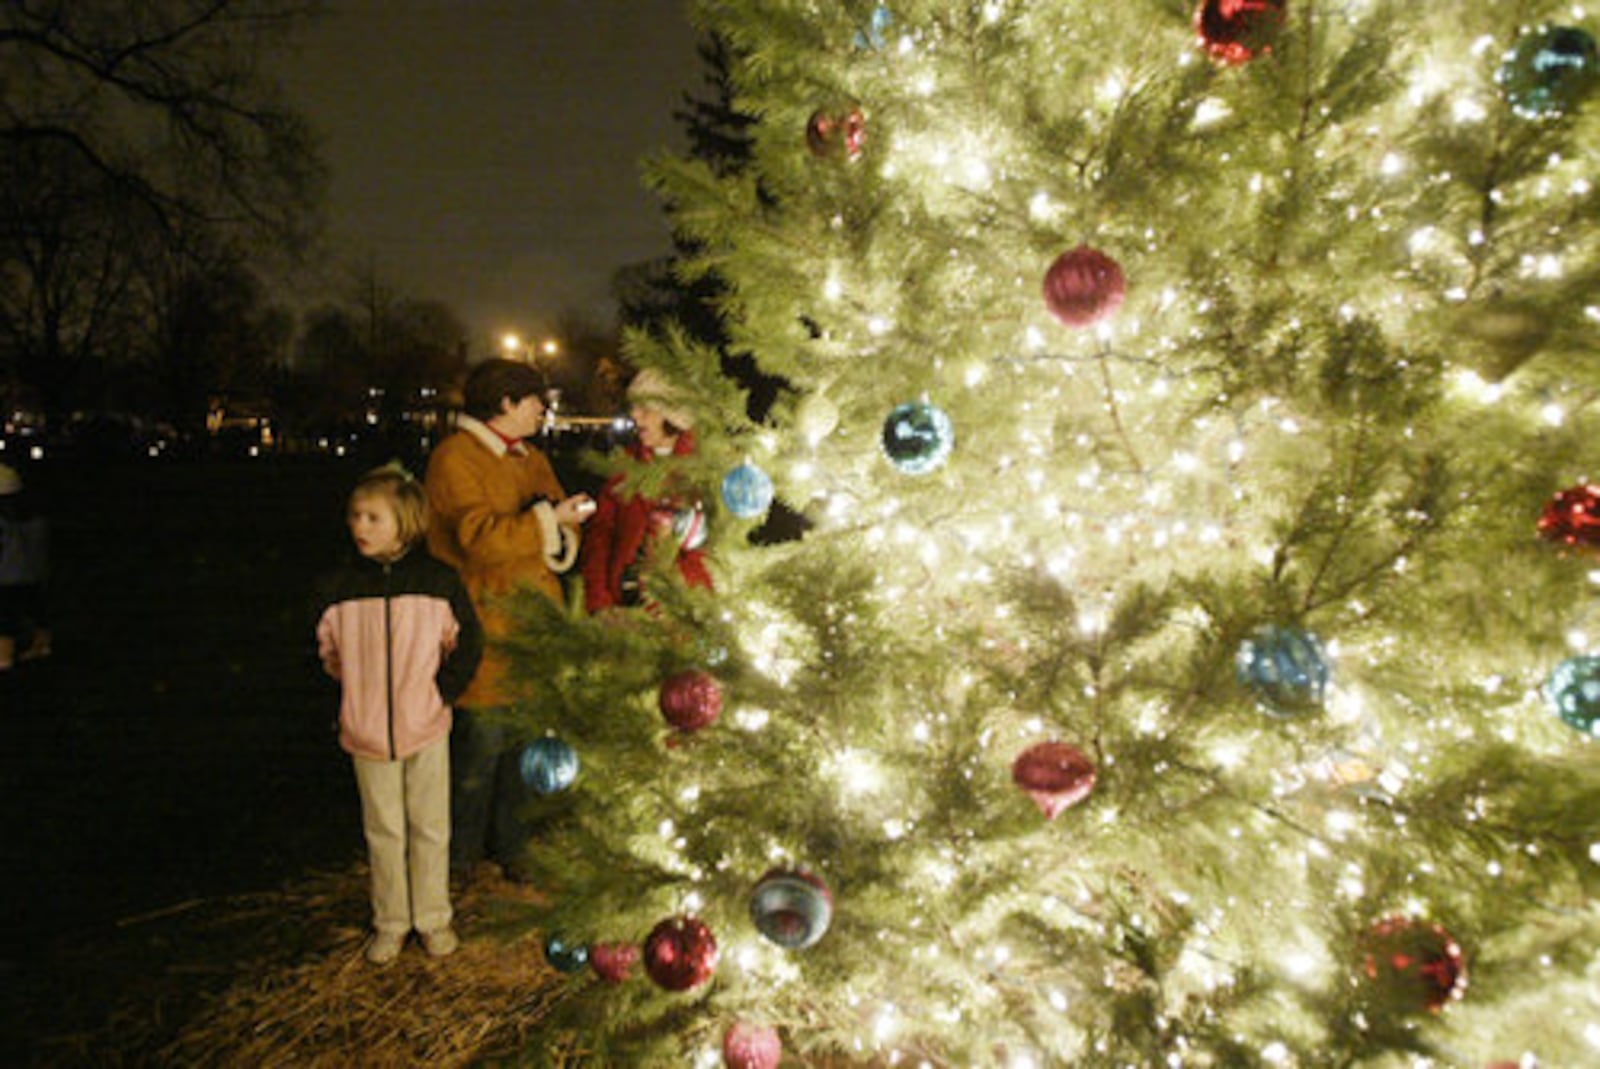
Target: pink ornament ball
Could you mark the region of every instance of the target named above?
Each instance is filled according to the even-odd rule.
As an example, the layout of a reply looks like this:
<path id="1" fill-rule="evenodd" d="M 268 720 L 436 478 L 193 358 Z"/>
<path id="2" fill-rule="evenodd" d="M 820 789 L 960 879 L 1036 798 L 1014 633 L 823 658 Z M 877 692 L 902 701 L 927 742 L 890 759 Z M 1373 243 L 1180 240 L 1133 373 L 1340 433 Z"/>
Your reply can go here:
<path id="1" fill-rule="evenodd" d="M 718 719 L 722 706 L 722 692 L 716 678 L 705 672 L 691 669 L 675 674 L 663 682 L 658 695 L 659 708 L 667 722 L 678 731 L 693 732 L 708 727 Z"/>
<path id="2" fill-rule="evenodd" d="M 1600 485 L 1580 484 L 1555 494 L 1546 505 L 1537 523 L 1537 531 L 1544 539 L 1574 547 L 1600 547 Z"/>
<path id="3" fill-rule="evenodd" d="M 1229 65 L 1243 64 L 1269 51 L 1285 20 L 1287 0 L 1202 0 L 1196 11 L 1194 24 L 1202 46 L 1214 60 Z"/>
<path id="4" fill-rule="evenodd" d="M 1096 249 L 1081 245 L 1060 255 L 1052 264 L 1045 275 L 1043 293 L 1047 308 L 1064 325 L 1076 328 L 1089 326 L 1113 314 L 1122 304 L 1126 294 L 1126 282 L 1120 264 Z"/>
<path id="5" fill-rule="evenodd" d="M 866 119 L 860 108 L 853 107 L 846 111 L 836 113 L 820 110 L 813 113 L 807 122 L 806 139 L 809 150 L 818 158 L 841 157 L 853 161 L 860 157 L 864 149 L 866 138 Z"/>
<path id="6" fill-rule="evenodd" d="M 1091 792 L 1096 781 L 1096 771 L 1093 762 L 1077 748 L 1063 742 L 1049 741 L 1031 746 L 1014 760 L 1012 771 L 1013 782 L 1033 800 L 1047 819 L 1052 820 L 1062 811 L 1084 800 Z"/>
<path id="7" fill-rule="evenodd" d="M 1398 915 L 1381 919 L 1365 933 L 1362 969 L 1371 992 L 1384 1006 L 1404 1012 L 1438 1012 L 1450 1001 L 1460 999 L 1467 985 L 1467 969 L 1463 951 L 1452 935 L 1441 925 Z"/>
<path id="8" fill-rule="evenodd" d="M 640 952 L 636 944 L 622 942 L 594 944 L 589 950 L 589 962 L 595 973 L 608 983 L 619 984 L 626 980 L 639 960 Z"/>
<path id="9" fill-rule="evenodd" d="M 776 1069 L 782 1057 L 782 1045 L 777 1030 L 773 1027 L 741 1021 L 733 1024 L 725 1035 L 722 1052 L 724 1064 L 731 1069 Z"/>

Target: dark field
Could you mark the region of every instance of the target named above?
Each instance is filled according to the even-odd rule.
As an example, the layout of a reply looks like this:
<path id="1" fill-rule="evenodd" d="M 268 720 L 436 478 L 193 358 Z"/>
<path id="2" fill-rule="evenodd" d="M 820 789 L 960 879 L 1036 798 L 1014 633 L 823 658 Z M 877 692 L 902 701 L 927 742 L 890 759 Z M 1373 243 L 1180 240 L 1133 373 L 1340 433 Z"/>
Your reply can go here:
<path id="1" fill-rule="evenodd" d="M 343 497 L 363 464 L 308 460 L 247 463 L 79 465 L 34 469 L 29 482 L 44 491 L 54 529 L 55 656 L 0 674 L 0 986 L 0 1031 L 15 1042 L 19 1023 L 37 1027 L 38 994 L 63 983 L 62 962 L 94 961 L 98 945 L 126 947 L 150 916 L 175 915 L 229 895 L 275 888 L 309 871 L 341 868 L 363 856 L 353 776 L 332 732 L 337 697 L 310 654 L 310 580 L 343 549 Z M 93 1001 L 138 978 L 101 975 L 72 1013 L 93 1015 Z"/>

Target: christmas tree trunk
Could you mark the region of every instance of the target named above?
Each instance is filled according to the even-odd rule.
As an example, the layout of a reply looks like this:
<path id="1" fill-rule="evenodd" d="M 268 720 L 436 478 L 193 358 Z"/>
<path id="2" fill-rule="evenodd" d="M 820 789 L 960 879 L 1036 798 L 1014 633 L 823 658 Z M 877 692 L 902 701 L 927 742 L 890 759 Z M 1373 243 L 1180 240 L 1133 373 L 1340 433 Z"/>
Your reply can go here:
<path id="1" fill-rule="evenodd" d="M 619 468 L 648 497 L 700 486 L 710 518 L 714 593 L 677 583 L 662 539 L 645 577 L 649 606 L 592 619 L 528 602 L 518 648 L 528 734 L 553 736 L 577 777 L 535 778 L 546 835 L 531 855 L 552 898 L 539 920 L 553 965 L 574 972 L 567 1053 L 614 1065 L 1235 1066 L 1581 1064 L 1600 1063 L 1600 724 L 1599 481 L 1600 120 L 1592 17 L 1557 3 L 968 0 L 701 0 L 693 17 L 727 44 L 737 109 L 755 119 L 744 164 L 655 159 L 649 175 L 696 254 L 681 271 L 718 277 L 728 349 L 790 385 L 758 426 L 710 349 L 669 328 L 632 336 L 630 356 L 673 380 L 697 413 L 696 456 Z M 750 540 L 771 493 L 810 523 L 795 541 Z"/>

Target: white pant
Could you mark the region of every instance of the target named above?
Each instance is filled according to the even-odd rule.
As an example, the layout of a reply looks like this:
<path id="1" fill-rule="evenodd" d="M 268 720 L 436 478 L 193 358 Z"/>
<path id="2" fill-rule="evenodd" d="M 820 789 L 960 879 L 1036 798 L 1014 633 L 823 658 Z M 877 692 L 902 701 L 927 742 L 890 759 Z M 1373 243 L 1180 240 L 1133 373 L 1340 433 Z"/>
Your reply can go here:
<path id="1" fill-rule="evenodd" d="M 433 932 L 452 923 L 452 910 L 449 898 L 449 745 L 446 737 L 408 758 L 392 762 L 353 757 L 372 877 L 371 897 L 376 931 L 403 935 L 413 928 L 420 932 Z"/>

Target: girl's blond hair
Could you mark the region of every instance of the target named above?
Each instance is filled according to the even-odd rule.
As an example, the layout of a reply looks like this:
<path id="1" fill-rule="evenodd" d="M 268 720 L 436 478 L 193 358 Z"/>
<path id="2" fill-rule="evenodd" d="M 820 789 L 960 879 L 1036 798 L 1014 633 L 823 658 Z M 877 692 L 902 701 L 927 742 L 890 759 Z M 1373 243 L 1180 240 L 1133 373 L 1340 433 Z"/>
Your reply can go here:
<path id="1" fill-rule="evenodd" d="M 362 475 L 351 492 L 350 500 L 365 496 L 378 496 L 389 502 L 396 516 L 398 540 L 408 548 L 423 539 L 427 530 L 429 512 L 426 494 L 422 484 L 397 461 L 367 471 Z"/>

